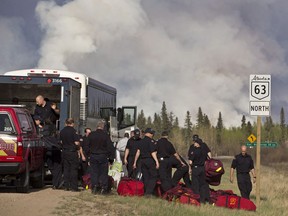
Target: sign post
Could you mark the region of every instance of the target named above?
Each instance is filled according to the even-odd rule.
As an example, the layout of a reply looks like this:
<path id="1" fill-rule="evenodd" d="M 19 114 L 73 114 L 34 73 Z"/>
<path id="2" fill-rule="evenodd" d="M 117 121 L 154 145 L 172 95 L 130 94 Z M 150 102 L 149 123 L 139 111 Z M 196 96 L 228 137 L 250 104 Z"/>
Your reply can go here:
<path id="1" fill-rule="evenodd" d="M 257 139 L 256 156 L 256 205 L 259 206 L 260 204 L 260 168 L 261 162 L 260 164 L 261 152 L 261 116 L 257 116 Z"/>
<path id="2" fill-rule="evenodd" d="M 249 111 L 251 116 L 257 116 L 257 136 L 256 159 L 256 205 L 259 206 L 260 204 L 260 168 L 261 162 L 260 164 L 261 152 L 261 117 L 264 116 L 270 116 L 271 110 L 270 101 L 271 103 L 271 75 L 250 75 L 250 93 L 249 91 L 250 97 L 250 102 Z"/>

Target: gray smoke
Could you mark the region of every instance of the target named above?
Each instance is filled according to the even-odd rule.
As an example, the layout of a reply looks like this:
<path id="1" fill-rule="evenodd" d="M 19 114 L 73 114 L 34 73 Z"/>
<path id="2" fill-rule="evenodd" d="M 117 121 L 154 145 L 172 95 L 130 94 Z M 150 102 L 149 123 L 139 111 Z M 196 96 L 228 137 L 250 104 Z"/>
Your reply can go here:
<path id="1" fill-rule="evenodd" d="M 23 33 L 24 19 L 14 17 L 12 18 L 3 17 L 0 13 L 0 70 L 2 72 L 16 69 L 20 69 L 29 65 L 31 67 L 36 64 L 37 59 L 37 55 L 34 51 L 34 48 L 30 42 L 23 37 Z"/>
<path id="2" fill-rule="evenodd" d="M 136 105 L 150 115 L 160 110 L 162 102 L 166 101 L 169 110 L 173 110 L 182 121 L 187 110 L 191 110 L 194 124 L 197 110 L 199 106 L 208 114 L 214 124 L 217 120 L 218 112 L 222 110 L 225 126 L 239 125 L 242 114 L 248 114 L 248 83 L 250 74 L 272 74 L 272 84 L 273 112 L 278 114 L 281 106 L 287 106 L 288 97 L 286 93 L 288 33 L 286 26 L 288 2 L 283 0 L 220 0 L 216 2 L 212 0 L 124 0 L 118 1 L 96 0 L 75 0 L 59 6 L 53 1 L 40 1 L 35 9 L 43 34 L 39 50 L 40 56 L 37 67 L 62 69 L 85 73 L 94 78 L 116 87 L 118 91 L 118 105 Z"/>

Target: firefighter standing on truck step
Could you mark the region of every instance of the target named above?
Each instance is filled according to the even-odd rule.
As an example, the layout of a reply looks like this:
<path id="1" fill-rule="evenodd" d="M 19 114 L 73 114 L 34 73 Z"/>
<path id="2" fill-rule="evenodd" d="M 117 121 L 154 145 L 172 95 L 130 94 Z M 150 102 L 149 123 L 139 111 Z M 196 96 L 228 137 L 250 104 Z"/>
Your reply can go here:
<path id="1" fill-rule="evenodd" d="M 250 174 L 251 172 L 253 179 L 254 184 L 256 181 L 256 176 L 254 168 L 254 163 L 252 157 L 248 154 L 247 153 L 247 147 L 243 145 L 242 147 L 241 145 L 241 153 L 237 155 L 236 155 L 232 162 L 230 172 L 230 182 L 233 183 L 234 177 L 234 171 L 236 168 L 237 172 L 237 179 L 238 187 L 243 198 L 250 199 L 250 194 L 252 190 L 252 186 Z"/>

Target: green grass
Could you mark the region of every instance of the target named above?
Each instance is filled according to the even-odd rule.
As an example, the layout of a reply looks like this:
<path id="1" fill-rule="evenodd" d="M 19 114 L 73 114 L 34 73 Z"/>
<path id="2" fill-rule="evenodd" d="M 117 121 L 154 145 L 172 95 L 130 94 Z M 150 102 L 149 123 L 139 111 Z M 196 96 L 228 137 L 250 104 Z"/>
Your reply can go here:
<path id="1" fill-rule="evenodd" d="M 241 210 L 234 210 L 222 208 L 210 205 L 203 205 L 200 207 L 193 206 L 176 203 L 170 203 L 164 200 L 157 198 L 133 197 L 121 197 L 117 195 L 115 191 L 109 196 L 94 196 L 88 191 L 84 191 L 72 198 L 67 197 L 54 212 L 57 215 L 88 215 L 107 215 L 111 216 L 118 215 L 141 215 L 146 216 L 161 215 L 170 216 L 179 215 L 183 216 L 188 215 L 202 216 L 206 215 L 213 216 L 222 216 L 226 215 L 233 216 L 247 216 L 251 215 L 272 216 L 280 216 L 288 215 L 288 200 L 288 188 L 286 184 L 287 183 L 288 171 L 286 170 L 287 164 L 282 169 L 278 169 L 266 167 L 261 167 L 261 203 L 256 212 L 250 212 Z M 221 186 L 213 187 L 216 189 L 232 189 L 234 193 L 239 194 L 239 191 L 236 183 L 232 184 L 229 181 L 229 173 L 230 161 L 224 163 L 225 165 L 226 172 L 223 177 Z M 253 190 L 251 195 L 252 201 L 255 201 L 255 185 L 253 185 Z"/>

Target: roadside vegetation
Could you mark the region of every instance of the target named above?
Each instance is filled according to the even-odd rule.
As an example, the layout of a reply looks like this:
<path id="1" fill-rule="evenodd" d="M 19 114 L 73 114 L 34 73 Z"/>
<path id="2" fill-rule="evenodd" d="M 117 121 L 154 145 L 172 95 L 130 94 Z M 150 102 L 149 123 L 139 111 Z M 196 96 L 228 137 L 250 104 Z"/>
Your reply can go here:
<path id="1" fill-rule="evenodd" d="M 155 139 L 159 138 L 163 130 L 166 130 L 170 132 L 170 138 L 179 153 L 184 157 L 186 157 L 188 149 L 191 143 L 191 138 L 193 134 L 198 134 L 210 147 L 214 156 L 221 155 L 226 155 L 233 156 L 239 153 L 239 147 L 248 142 L 247 137 L 252 134 L 256 135 L 257 128 L 255 122 L 246 121 L 246 116 L 243 115 L 241 119 L 239 119 L 239 126 L 231 127 L 227 127 L 225 124 L 225 113 L 219 112 L 217 121 L 215 125 L 212 124 L 209 117 L 199 106 L 197 116 L 191 116 L 191 112 L 187 111 L 183 126 L 179 125 L 179 121 L 178 117 L 174 115 L 173 111 L 169 111 L 164 101 L 161 110 L 153 115 L 155 116 L 146 116 L 143 110 L 139 112 L 137 120 L 137 125 L 140 129 L 144 129 L 147 127 L 151 127 L 156 130 L 156 134 Z M 275 120 L 271 117 L 263 118 L 261 138 L 261 142 L 276 142 L 279 144 L 277 148 L 262 148 L 261 160 L 263 164 L 288 161 L 288 128 L 285 119 L 285 112 L 283 107 L 279 112 L 279 118 Z M 254 159 L 255 153 L 255 149 L 251 148 L 249 152 Z"/>
<path id="2" fill-rule="evenodd" d="M 258 215 L 265 216 L 283 216 L 287 214 L 288 204 L 287 196 L 288 192 L 287 180 L 288 176 L 287 163 L 283 163 L 279 165 L 275 163 L 272 167 L 262 166 L 261 183 L 261 203 L 256 212 L 250 212 L 241 210 L 234 210 L 222 208 L 210 205 L 203 205 L 199 207 L 176 203 L 169 203 L 168 201 L 157 198 L 133 197 L 119 197 L 114 189 L 112 195 L 106 196 L 96 195 L 98 196 L 93 196 L 90 192 L 90 190 L 86 190 L 72 197 L 67 197 L 59 204 L 58 208 L 54 210 L 53 214 L 62 216 L 75 215 L 83 216 L 85 215 L 90 216 L 94 215 L 105 216 L 145 215 L 150 216 L 157 215 L 162 216 L 170 216 L 179 215 L 183 216 L 187 215 L 203 216 L 201 215 L 225 216 L 223 215 L 236 216 Z M 234 193 L 239 194 L 239 191 L 236 183 L 232 184 L 229 181 L 229 176 L 230 160 L 225 160 L 224 163 L 226 172 L 223 176 L 221 185 L 213 189 L 232 189 Z M 252 201 L 255 201 L 255 184 L 252 193 Z"/>

